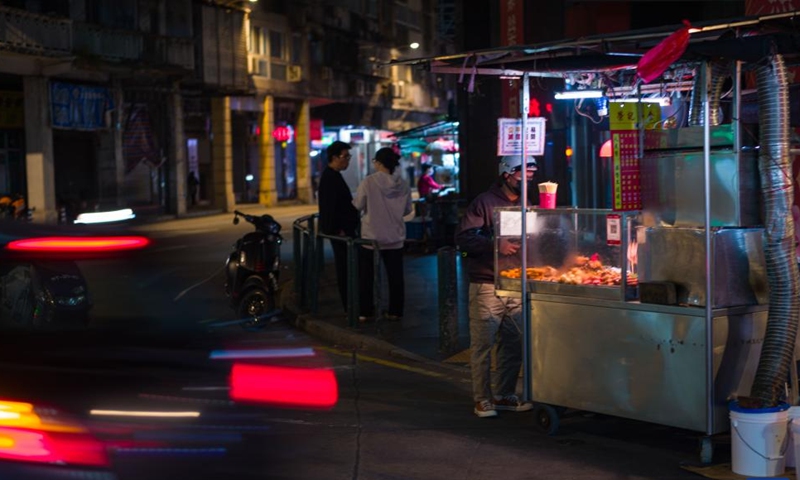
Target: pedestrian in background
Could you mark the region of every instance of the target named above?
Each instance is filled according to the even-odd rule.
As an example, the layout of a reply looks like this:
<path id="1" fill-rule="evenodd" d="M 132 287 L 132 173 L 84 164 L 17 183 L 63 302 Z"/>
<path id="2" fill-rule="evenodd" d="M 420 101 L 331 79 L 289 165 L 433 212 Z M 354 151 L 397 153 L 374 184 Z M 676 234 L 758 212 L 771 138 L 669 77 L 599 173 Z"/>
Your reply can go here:
<path id="1" fill-rule="evenodd" d="M 199 185 L 199 180 L 196 175 L 194 171 L 190 171 L 187 180 L 190 199 L 190 203 L 192 206 L 196 205 L 198 197 Z"/>
<path id="2" fill-rule="evenodd" d="M 531 182 L 536 169 L 536 160 L 528 156 L 524 174 L 521 156 L 505 156 L 500 160 L 498 181 L 469 204 L 455 237 L 459 249 L 466 257 L 469 282 L 469 321 L 471 354 L 470 361 L 473 391 L 474 413 L 480 417 L 495 417 L 498 410 L 521 412 L 531 410 L 533 405 L 521 401 L 515 392 L 522 362 L 522 353 L 521 299 L 495 295 L 494 235 L 493 210 L 498 207 L 512 207 L 520 205 L 521 186 L 523 181 Z M 516 255 L 521 245 L 517 242 L 502 239 L 498 246 L 498 255 Z M 498 380 L 493 393 L 491 374 L 491 352 L 496 343 L 497 349 Z"/>
<path id="3" fill-rule="evenodd" d="M 365 178 L 359 186 L 353 204 L 359 211 L 363 212 L 361 238 L 378 242 L 381 258 L 387 273 L 389 292 L 389 303 L 386 319 L 397 322 L 402 319 L 404 308 L 404 280 L 403 251 L 406 234 L 404 216 L 411 213 L 412 207 L 410 188 L 400 175 L 395 173 L 399 163 L 400 156 L 390 148 L 386 147 L 377 151 L 373 160 L 375 172 Z M 364 245 L 361 250 L 360 265 L 360 322 L 367 322 L 374 316 L 373 274 L 374 276 L 373 247 Z"/>
<path id="4" fill-rule="evenodd" d="M 318 196 L 319 216 L 318 230 L 324 234 L 351 238 L 356 236 L 359 224 L 359 214 L 352 203 L 353 198 L 349 187 L 342 176 L 341 172 L 347 169 L 352 158 L 350 152 L 351 146 L 345 142 L 335 141 L 326 150 L 328 164 L 320 176 Z M 331 240 L 331 247 L 333 252 L 337 283 L 343 308 L 347 310 L 348 289 L 347 284 L 347 245 L 344 240 Z"/>
<path id="5" fill-rule="evenodd" d="M 433 177 L 435 170 L 432 164 L 427 163 L 421 165 L 421 175 L 418 182 L 417 187 L 420 198 L 424 198 L 428 201 L 432 201 L 435 196 L 443 187 L 443 186 L 437 183 Z"/>

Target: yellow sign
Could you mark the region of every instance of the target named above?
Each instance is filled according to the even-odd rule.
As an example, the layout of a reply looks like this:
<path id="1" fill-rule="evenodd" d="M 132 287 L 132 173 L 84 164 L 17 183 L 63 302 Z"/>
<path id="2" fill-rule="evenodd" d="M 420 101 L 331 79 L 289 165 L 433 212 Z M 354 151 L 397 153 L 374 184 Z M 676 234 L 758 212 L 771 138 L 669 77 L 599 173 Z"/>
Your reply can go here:
<path id="1" fill-rule="evenodd" d="M 0 91 L 0 128 L 24 128 L 24 105 L 22 92 L 14 91 Z"/>
<path id="2" fill-rule="evenodd" d="M 609 104 L 609 116 L 610 130 L 633 130 L 638 129 L 637 121 L 638 117 L 638 102 L 627 102 L 611 101 Z M 661 121 L 661 107 L 659 103 L 655 102 L 643 102 L 642 107 L 645 129 L 655 129 L 657 124 Z"/>

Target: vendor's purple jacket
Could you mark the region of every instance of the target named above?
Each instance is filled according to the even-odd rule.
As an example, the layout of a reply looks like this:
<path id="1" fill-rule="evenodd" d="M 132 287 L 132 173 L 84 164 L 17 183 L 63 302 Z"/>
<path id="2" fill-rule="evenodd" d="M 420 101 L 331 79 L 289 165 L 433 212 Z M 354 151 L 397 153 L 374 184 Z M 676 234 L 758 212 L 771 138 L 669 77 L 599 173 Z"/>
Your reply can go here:
<path id="1" fill-rule="evenodd" d="M 519 206 L 518 201 L 511 201 L 496 182 L 490 189 L 476 197 L 468 206 L 455 237 L 459 250 L 465 255 L 467 262 L 467 270 L 470 283 L 494 283 L 494 237 L 493 210 L 497 207 L 510 207 Z"/>

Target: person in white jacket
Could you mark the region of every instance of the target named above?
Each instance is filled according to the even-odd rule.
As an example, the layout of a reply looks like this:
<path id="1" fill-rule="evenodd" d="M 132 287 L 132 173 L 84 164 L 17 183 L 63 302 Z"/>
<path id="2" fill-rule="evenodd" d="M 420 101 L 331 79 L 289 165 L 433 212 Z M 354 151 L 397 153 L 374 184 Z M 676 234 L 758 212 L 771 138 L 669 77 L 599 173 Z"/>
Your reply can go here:
<path id="1" fill-rule="evenodd" d="M 378 244 L 381 258 L 387 273 L 389 292 L 389 303 L 386 319 L 399 322 L 403 317 L 404 302 L 404 280 L 403 251 L 406 234 L 404 216 L 410 214 L 412 210 L 411 194 L 408 182 L 404 181 L 400 175 L 395 173 L 398 166 L 400 157 L 393 149 L 387 147 L 377 150 L 373 162 L 376 172 L 366 177 L 359 186 L 353 204 L 362 213 L 361 238 L 375 240 Z M 375 315 L 373 303 L 373 278 L 374 272 L 372 247 L 362 247 L 359 262 L 360 292 L 360 312 L 359 321 L 364 322 L 371 321 Z"/>

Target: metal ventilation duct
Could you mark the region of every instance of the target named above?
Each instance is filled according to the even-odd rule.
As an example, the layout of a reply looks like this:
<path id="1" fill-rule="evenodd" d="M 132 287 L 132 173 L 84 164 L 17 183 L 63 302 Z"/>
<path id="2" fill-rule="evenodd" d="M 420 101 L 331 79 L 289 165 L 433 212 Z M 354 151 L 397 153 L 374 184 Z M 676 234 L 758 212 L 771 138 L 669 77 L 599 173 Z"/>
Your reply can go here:
<path id="1" fill-rule="evenodd" d="M 794 350 L 798 324 L 798 310 L 800 306 L 800 278 L 795 257 L 793 221 L 791 211 L 793 200 L 793 189 L 789 137 L 789 101 L 785 65 L 781 55 L 774 55 L 767 64 L 759 66 L 757 70 L 757 83 L 760 129 L 759 167 L 765 216 L 765 260 L 770 291 L 768 322 L 760 359 L 750 396 L 765 406 L 776 406 L 788 377 L 790 365 L 794 358 Z"/>

